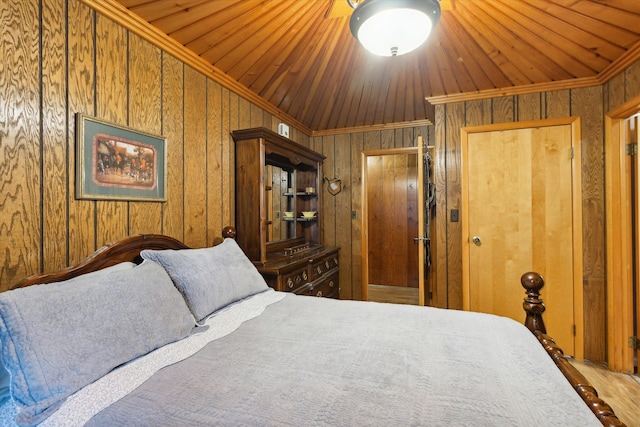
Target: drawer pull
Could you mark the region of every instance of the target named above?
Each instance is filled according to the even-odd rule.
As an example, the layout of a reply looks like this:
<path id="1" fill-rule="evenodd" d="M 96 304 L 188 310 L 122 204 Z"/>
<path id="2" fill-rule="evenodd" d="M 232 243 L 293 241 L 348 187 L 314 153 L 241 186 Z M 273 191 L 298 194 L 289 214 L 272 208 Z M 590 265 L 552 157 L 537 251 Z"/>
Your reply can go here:
<path id="1" fill-rule="evenodd" d="M 306 280 L 307 280 L 308 276 L 307 277 L 307 273 L 305 270 L 302 274 L 303 279 Z"/>
<path id="2" fill-rule="evenodd" d="M 330 265 L 329 260 L 326 260 L 325 263 L 325 267 L 328 269 L 330 269 Z"/>
<path id="3" fill-rule="evenodd" d="M 338 258 L 336 257 L 334 257 L 334 262 L 337 267 L 338 264 Z"/>
<path id="4" fill-rule="evenodd" d="M 290 278 L 287 279 L 287 284 L 289 288 L 292 288 L 294 285 L 293 280 Z"/>
<path id="5" fill-rule="evenodd" d="M 319 275 L 320 274 L 322 273 L 322 270 L 320 266 L 317 266 L 316 269 Z"/>
<path id="6" fill-rule="evenodd" d="M 330 286 L 328 287 L 334 287 L 334 282 L 331 280 L 328 285 Z"/>
<path id="7" fill-rule="evenodd" d="M 321 290 L 317 292 L 316 296 L 318 297 L 322 297 L 323 295 Z"/>

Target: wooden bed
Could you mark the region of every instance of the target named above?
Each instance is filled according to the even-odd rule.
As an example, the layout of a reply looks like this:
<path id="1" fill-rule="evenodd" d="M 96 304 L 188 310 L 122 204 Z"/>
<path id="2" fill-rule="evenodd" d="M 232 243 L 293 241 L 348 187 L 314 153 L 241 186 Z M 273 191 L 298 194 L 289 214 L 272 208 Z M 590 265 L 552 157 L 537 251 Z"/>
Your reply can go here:
<path id="1" fill-rule="evenodd" d="M 542 317 L 545 308 L 540 297 L 540 292 L 545 283 L 539 274 L 531 272 L 523 275 L 521 281 L 526 293 L 523 304 L 526 315 L 525 325 L 537 338 L 559 369 L 600 422 L 606 426 L 620 426 L 624 425 L 616 416 L 610 406 L 598 397 L 597 391 L 589 383 L 567 360 L 552 338 L 547 335 Z M 87 273 L 92 272 L 124 262 L 131 261 L 137 264 L 141 263 L 140 251 L 147 249 L 159 250 L 170 249 L 189 249 L 186 245 L 171 237 L 150 234 L 131 236 L 103 247 L 81 262 L 64 270 L 58 272 L 33 276 L 25 279 L 15 285 L 12 289 L 16 289 L 38 284 L 42 284 L 65 281 Z M 223 231 L 223 237 L 235 237 L 235 230 L 231 227 L 226 227 Z M 537 396 L 530 396 L 530 404 L 535 405 L 537 400 Z"/>

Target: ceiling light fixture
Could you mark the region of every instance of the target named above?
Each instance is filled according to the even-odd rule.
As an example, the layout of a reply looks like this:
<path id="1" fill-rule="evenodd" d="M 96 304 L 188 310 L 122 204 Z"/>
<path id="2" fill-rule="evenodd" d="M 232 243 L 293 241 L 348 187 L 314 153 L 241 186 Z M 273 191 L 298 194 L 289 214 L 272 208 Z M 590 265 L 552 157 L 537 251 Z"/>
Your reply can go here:
<path id="1" fill-rule="evenodd" d="M 369 51 L 380 56 L 393 56 L 402 55 L 414 50 L 425 42 L 440 16 L 441 10 L 438 0 L 346 0 L 355 9 L 350 19 L 350 29 L 355 38 Z"/>

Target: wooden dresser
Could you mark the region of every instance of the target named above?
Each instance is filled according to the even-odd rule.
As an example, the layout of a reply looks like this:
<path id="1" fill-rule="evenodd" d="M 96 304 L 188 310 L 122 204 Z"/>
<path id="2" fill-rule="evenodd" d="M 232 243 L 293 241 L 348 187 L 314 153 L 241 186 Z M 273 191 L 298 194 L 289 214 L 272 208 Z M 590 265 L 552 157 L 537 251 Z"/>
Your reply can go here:
<path id="1" fill-rule="evenodd" d="M 235 143 L 236 219 L 237 241 L 271 287 L 277 290 L 324 297 L 339 298 L 339 248 L 322 245 L 322 163 L 325 157 L 266 128 L 255 128 L 231 132 Z"/>

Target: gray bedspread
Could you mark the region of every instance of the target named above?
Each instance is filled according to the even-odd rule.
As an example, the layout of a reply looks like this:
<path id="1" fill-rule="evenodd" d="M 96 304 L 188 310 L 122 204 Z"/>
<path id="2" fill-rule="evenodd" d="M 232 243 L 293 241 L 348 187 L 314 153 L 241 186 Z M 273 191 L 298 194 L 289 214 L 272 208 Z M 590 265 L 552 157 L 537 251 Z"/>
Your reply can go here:
<path id="1" fill-rule="evenodd" d="M 268 306 L 261 315 L 245 322 L 233 332 L 208 344 L 193 356 L 160 370 L 131 393 L 95 415 L 88 424 L 92 426 L 200 426 L 213 425 L 236 426 L 403 426 L 414 425 L 437 426 L 600 426 L 598 422 L 561 374 L 531 333 L 516 321 L 491 315 L 420 307 L 323 299 L 286 294 L 285 298 Z"/>

